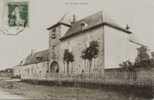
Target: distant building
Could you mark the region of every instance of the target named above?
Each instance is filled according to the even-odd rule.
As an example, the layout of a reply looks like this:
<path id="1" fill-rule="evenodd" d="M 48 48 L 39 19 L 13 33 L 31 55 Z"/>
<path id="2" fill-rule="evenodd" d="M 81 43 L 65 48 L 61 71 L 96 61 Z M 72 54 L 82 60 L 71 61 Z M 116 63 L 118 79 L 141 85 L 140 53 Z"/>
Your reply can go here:
<path id="1" fill-rule="evenodd" d="M 11 78 L 13 75 L 13 69 L 11 68 L 7 68 L 3 70 L 0 70 L 0 77 L 3 78 L 1 77 Z"/>

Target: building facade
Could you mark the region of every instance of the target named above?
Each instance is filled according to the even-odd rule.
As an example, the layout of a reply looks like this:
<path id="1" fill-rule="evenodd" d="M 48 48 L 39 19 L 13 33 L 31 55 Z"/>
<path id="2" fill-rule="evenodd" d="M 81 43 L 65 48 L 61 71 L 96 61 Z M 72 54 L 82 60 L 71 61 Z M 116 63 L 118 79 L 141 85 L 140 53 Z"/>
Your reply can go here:
<path id="1" fill-rule="evenodd" d="M 72 18 L 71 22 L 66 22 L 62 20 L 59 21 L 55 24 L 48 28 L 47 29 L 49 32 L 49 49 L 41 52 L 37 52 L 33 55 L 28 56 L 22 65 L 18 66 L 17 68 L 18 70 L 16 74 L 19 74 L 22 78 L 27 79 L 38 79 L 36 78 L 43 79 L 50 79 L 53 75 L 54 74 L 73 75 L 88 74 L 86 75 L 92 74 L 104 76 L 104 69 L 118 67 L 120 63 L 126 60 L 133 60 L 135 59 L 136 51 L 136 47 L 131 43 L 130 42 L 128 38 L 132 33 L 128 30 L 127 29 L 120 26 L 116 23 L 110 18 L 105 16 L 104 12 L 100 11 L 100 12 L 94 14 L 86 17 L 80 20 L 76 20 L 74 16 Z"/>
<path id="2" fill-rule="evenodd" d="M 118 67 L 121 62 L 127 60 L 134 60 L 136 53 L 136 47 L 131 43 L 130 42 L 128 38 L 130 34 L 132 34 L 130 31 L 120 26 L 111 19 L 105 16 L 103 12 L 101 11 L 77 21 L 72 21 L 71 23 L 59 22 L 56 24 L 48 28 L 49 32 L 49 52 L 51 56 L 50 62 L 52 65 L 52 61 L 57 63 L 60 73 L 79 74 L 81 73 L 102 74 L 104 73 L 104 69 L 110 67 L 115 68 L 113 67 Z M 98 48 L 97 46 L 98 52 L 97 57 L 85 58 L 85 60 L 82 56 L 83 51 L 89 47 L 90 47 L 91 42 L 95 42 L 94 41 L 98 44 Z M 64 58 L 66 49 L 70 53 L 71 53 L 73 57 L 73 61 L 69 61 L 68 65 Z"/>

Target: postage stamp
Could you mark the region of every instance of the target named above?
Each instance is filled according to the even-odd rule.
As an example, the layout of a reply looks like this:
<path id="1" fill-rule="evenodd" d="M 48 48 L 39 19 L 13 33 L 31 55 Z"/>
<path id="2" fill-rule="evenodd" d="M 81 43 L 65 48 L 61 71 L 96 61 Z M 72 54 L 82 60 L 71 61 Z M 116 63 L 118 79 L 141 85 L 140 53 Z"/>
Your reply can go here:
<path id="1" fill-rule="evenodd" d="M 11 27 L 26 27 L 27 26 L 29 21 L 28 18 L 28 3 L 26 2 L 8 2 L 8 26 Z"/>

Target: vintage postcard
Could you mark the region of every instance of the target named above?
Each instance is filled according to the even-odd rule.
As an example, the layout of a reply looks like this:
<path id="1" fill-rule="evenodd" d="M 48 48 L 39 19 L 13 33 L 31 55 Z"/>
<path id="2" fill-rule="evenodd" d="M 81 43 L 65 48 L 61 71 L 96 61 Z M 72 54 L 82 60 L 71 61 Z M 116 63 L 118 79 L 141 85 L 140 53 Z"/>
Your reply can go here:
<path id="1" fill-rule="evenodd" d="M 0 0 L 0 80 L 0 100 L 154 100 L 154 42 L 153 38 L 154 26 L 153 22 L 154 14 L 152 13 L 154 10 L 154 1 L 150 0 L 117 0 L 119 1 L 111 0 Z"/>

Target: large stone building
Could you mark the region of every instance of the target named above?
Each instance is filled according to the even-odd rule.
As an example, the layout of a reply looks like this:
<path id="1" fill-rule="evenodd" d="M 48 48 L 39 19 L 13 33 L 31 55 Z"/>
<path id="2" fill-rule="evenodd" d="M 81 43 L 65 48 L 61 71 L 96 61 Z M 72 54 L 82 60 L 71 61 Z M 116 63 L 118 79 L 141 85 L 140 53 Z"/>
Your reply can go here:
<path id="1" fill-rule="evenodd" d="M 88 73 L 89 67 L 90 66 L 89 62 L 85 60 L 81 57 L 82 55 L 83 50 L 89 47 L 91 42 L 94 41 L 98 43 L 98 56 L 92 59 L 92 64 L 90 71 L 90 73 L 99 73 L 97 72 L 103 73 L 104 69 L 104 68 L 113 67 L 118 67 L 118 66 L 122 61 L 134 59 L 136 50 L 135 46 L 133 46 L 133 44 L 129 42 L 128 38 L 131 33 L 130 31 L 126 29 L 121 27 L 111 19 L 106 16 L 103 12 L 99 12 L 94 14 L 77 21 L 73 18 L 72 22 L 69 24 L 70 23 L 59 22 L 56 24 L 48 28 L 49 32 L 49 43 L 50 65 L 52 68 L 52 62 L 56 62 L 59 67 L 59 71 L 63 73 L 64 72 L 69 69 L 69 73 L 79 73 L 83 72 L 83 71 Z M 72 62 L 70 63 L 68 69 L 64 60 L 64 56 L 65 50 L 67 50 L 72 53 L 72 54 L 74 58 Z"/>
<path id="2" fill-rule="evenodd" d="M 40 54 L 39 53 L 32 55 L 28 56 L 26 60 L 22 65 L 23 66 L 17 66 L 18 69 L 19 67 L 19 72 L 23 74 L 21 76 L 25 77 L 38 78 L 46 78 L 50 77 L 51 72 L 52 73 L 69 74 L 75 75 L 74 74 L 88 73 L 86 74 L 95 74 L 103 75 L 104 73 L 104 69 L 107 68 L 113 68 L 118 67 L 120 63 L 126 60 L 134 60 L 134 59 L 136 55 L 136 47 L 130 42 L 128 38 L 130 34 L 132 34 L 129 30 L 120 26 L 116 23 L 110 18 L 105 15 L 102 11 L 99 12 L 84 18 L 80 20 L 76 20 L 75 16 L 72 17 L 73 20 L 70 22 L 66 22 L 62 20 L 59 21 L 55 24 L 48 28 L 49 34 L 49 49 L 44 51 L 43 50 L 45 56 L 41 55 L 39 56 L 35 56 Z M 15 74 L 18 74 L 18 70 L 17 73 Z"/>

